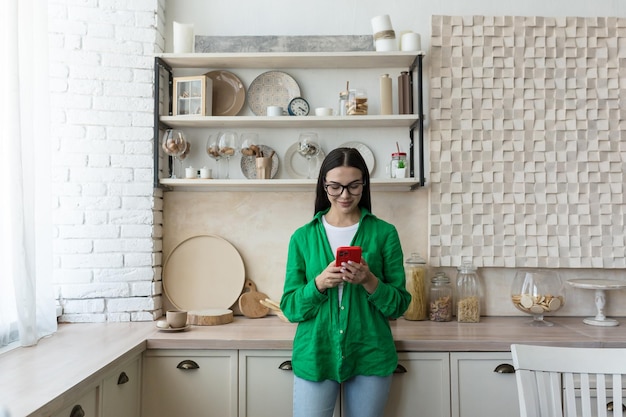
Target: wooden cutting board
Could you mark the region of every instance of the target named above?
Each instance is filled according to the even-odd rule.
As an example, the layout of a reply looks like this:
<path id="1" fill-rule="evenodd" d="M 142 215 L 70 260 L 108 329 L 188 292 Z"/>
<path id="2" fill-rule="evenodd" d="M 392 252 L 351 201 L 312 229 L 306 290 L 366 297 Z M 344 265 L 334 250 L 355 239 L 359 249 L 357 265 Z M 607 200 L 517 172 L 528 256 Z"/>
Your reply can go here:
<path id="1" fill-rule="evenodd" d="M 229 309 L 207 309 L 203 310 L 194 310 L 188 312 L 188 324 L 202 326 L 220 325 L 230 323 L 234 320 L 233 311 Z"/>
<path id="2" fill-rule="evenodd" d="M 246 279 L 244 283 L 244 291 L 239 298 L 238 303 L 240 311 L 247 317 L 252 318 L 258 318 L 265 317 L 269 312 L 269 308 L 259 302 L 269 297 L 262 292 L 258 292 L 256 286 L 252 280 Z"/>

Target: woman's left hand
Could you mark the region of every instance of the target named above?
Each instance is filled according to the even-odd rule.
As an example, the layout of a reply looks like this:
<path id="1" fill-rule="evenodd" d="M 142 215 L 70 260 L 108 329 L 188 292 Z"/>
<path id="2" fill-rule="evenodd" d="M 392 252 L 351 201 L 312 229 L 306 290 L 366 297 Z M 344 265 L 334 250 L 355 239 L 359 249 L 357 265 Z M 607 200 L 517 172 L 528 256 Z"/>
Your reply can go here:
<path id="1" fill-rule="evenodd" d="M 370 270 L 368 265 L 364 258 L 361 258 L 361 263 L 356 263 L 352 261 L 342 264 L 341 274 L 343 274 L 342 279 L 346 282 L 363 285 L 366 290 L 370 294 L 374 292 L 378 285 L 378 279 Z"/>

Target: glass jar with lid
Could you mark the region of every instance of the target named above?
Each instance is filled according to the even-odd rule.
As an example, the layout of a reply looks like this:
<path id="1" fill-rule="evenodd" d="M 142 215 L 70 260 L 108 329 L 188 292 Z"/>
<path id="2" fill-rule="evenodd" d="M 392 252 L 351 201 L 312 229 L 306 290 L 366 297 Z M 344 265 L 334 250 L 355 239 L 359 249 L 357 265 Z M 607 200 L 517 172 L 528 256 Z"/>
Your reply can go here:
<path id="1" fill-rule="evenodd" d="M 426 261 L 417 253 L 412 253 L 405 263 L 406 281 L 407 291 L 411 294 L 412 298 L 408 308 L 404 314 L 405 320 L 427 320 L 428 298 L 426 291 L 426 276 L 427 270 Z"/>
<path id="2" fill-rule="evenodd" d="M 391 156 L 390 167 L 389 169 L 391 178 L 405 178 L 407 170 L 407 154 L 404 152 L 394 152 Z"/>
<path id="3" fill-rule="evenodd" d="M 480 321 L 482 294 L 482 287 L 478 276 L 476 270 L 471 261 L 463 261 L 461 265 L 457 268 L 458 270 L 456 285 L 456 313 L 458 322 L 475 323 Z"/>
<path id="4" fill-rule="evenodd" d="M 453 303 L 452 299 L 453 291 L 452 287 L 450 283 L 450 279 L 445 272 L 438 272 L 431 278 L 431 285 L 429 293 L 429 319 L 432 321 L 443 322 L 452 321 L 452 313 Z"/>

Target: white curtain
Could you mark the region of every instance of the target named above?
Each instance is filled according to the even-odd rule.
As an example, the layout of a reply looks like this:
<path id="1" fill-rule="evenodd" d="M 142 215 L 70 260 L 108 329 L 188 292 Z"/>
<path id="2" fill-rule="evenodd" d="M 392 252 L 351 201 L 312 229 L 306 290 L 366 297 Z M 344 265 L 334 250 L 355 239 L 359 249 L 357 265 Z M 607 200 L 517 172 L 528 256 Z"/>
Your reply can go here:
<path id="1" fill-rule="evenodd" d="M 13 342 L 26 346 L 36 344 L 39 339 L 56 331 L 55 301 L 51 285 L 52 269 L 52 235 L 50 179 L 51 171 L 51 149 L 49 116 L 47 0 L 3 0 L 0 4 L 0 78 L 2 82 L 0 118 L 0 183 L 2 188 L 0 204 L 0 347 Z"/>

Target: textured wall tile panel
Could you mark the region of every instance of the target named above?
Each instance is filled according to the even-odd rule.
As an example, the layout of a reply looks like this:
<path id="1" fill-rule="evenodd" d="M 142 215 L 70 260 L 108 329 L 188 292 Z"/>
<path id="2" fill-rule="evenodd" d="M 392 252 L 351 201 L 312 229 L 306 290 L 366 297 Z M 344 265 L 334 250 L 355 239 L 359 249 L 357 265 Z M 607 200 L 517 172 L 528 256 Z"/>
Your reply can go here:
<path id="1" fill-rule="evenodd" d="M 430 101 L 431 223 L 431 265 L 436 266 L 458 266 L 462 259 L 470 258 L 477 267 L 626 268 L 626 19 L 596 17 L 432 16 Z"/>

